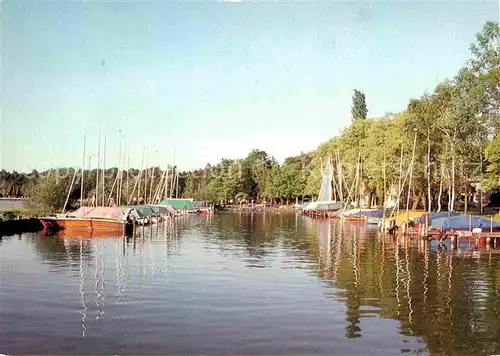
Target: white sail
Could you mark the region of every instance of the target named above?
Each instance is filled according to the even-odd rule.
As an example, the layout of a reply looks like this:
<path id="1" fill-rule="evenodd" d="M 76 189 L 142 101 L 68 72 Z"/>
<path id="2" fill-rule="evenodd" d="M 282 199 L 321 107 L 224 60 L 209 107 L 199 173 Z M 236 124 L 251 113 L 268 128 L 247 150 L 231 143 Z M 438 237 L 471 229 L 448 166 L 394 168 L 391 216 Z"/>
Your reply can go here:
<path id="1" fill-rule="evenodd" d="M 333 166 L 329 158 L 324 169 L 322 179 L 320 190 L 318 197 L 318 201 L 331 201 L 332 199 L 332 188 L 333 170 Z"/>

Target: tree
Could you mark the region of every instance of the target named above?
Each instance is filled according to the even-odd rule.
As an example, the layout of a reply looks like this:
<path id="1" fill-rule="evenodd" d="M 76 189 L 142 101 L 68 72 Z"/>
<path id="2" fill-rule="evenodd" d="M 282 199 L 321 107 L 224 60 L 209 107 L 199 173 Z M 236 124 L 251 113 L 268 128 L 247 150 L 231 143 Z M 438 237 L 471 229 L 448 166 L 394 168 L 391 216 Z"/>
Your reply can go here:
<path id="1" fill-rule="evenodd" d="M 354 93 L 352 99 L 352 105 L 351 112 L 352 120 L 354 121 L 367 118 L 367 114 L 368 110 L 367 110 L 365 94 L 363 92 L 359 91 L 356 89 L 354 89 Z"/>
<path id="2" fill-rule="evenodd" d="M 65 201 L 70 182 L 66 179 L 59 179 L 56 172 L 50 172 L 41 177 L 37 182 L 33 182 L 31 186 L 28 189 L 29 193 L 28 208 L 37 213 L 54 213 L 61 210 Z"/>
<path id="3" fill-rule="evenodd" d="M 484 177 L 484 186 L 488 189 L 496 189 L 500 188 L 500 136 L 498 136 L 490 142 L 485 150 L 485 157 L 488 163 L 486 173 Z"/>
<path id="4" fill-rule="evenodd" d="M 245 168 L 250 171 L 245 172 L 251 174 L 247 179 L 247 188 L 249 192 L 249 196 L 258 200 L 263 190 L 265 184 L 266 176 L 267 171 L 271 168 L 271 159 L 265 151 L 254 149 L 248 155 L 245 160 Z"/>
<path id="5" fill-rule="evenodd" d="M 481 114 L 487 117 L 490 131 L 493 135 L 500 132 L 500 27 L 498 23 L 489 21 L 485 24 L 481 32 L 476 35 L 476 43 L 471 44 L 470 49 L 473 56 L 469 63 L 469 70 L 477 77 L 478 81 L 477 87 L 481 91 L 481 97 L 483 100 Z"/>
<path id="6" fill-rule="evenodd" d="M 496 68 L 500 65 L 500 27 L 498 23 L 489 20 L 483 27 L 481 32 L 476 35 L 476 43 L 471 44 L 470 49 L 474 57 L 470 61 L 470 66 L 475 72 L 482 73 L 487 73 Z"/>

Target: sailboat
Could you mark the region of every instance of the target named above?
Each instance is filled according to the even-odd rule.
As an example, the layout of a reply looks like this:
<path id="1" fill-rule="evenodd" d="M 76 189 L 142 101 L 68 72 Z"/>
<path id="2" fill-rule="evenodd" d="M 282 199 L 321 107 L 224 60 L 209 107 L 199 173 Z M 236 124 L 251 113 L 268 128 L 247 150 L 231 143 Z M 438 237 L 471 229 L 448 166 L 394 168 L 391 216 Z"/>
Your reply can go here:
<path id="1" fill-rule="evenodd" d="M 335 217 L 337 213 L 343 206 L 342 202 L 332 200 L 333 194 L 333 189 L 332 187 L 334 170 L 330 159 L 329 158 L 323 170 L 322 179 L 320 190 L 318 196 L 318 200 L 314 202 L 308 204 L 303 210 L 305 214 L 318 217 Z"/>
<path id="2" fill-rule="evenodd" d="M 92 231 L 109 231 L 119 233 L 126 232 L 132 225 L 132 220 L 135 212 L 134 209 L 123 207 L 81 207 L 75 211 L 63 214 L 56 214 L 56 217 L 46 217 L 39 219 L 44 228 L 61 229 L 67 230 L 70 229 Z"/>
<path id="3" fill-rule="evenodd" d="M 73 177 L 62 213 L 58 214 L 54 217 L 44 217 L 39 219 L 44 229 L 59 230 L 66 230 L 67 234 L 93 231 L 100 232 L 115 233 L 119 234 L 129 232 L 133 226 L 133 221 L 138 219 L 139 215 L 135 209 L 129 207 L 105 206 L 85 207 L 84 198 L 84 187 L 86 136 L 86 124 L 83 139 L 83 155 L 81 173 L 80 204 L 80 208 L 71 212 L 64 213 L 73 185 L 76 174 L 76 170 Z M 98 190 L 99 171 L 96 175 L 96 194 Z M 100 155 L 100 140 L 101 132 L 99 127 L 99 142 L 98 155 Z M 118 171 L 116 181 L 118 180 L 120 171 Z M 120 142 L 120 157 L 121 155 L 121 140 Z M 102 183 L 104 187 L 104 179 Z M 95 198 L 96 202 L 99 198 Z"/>

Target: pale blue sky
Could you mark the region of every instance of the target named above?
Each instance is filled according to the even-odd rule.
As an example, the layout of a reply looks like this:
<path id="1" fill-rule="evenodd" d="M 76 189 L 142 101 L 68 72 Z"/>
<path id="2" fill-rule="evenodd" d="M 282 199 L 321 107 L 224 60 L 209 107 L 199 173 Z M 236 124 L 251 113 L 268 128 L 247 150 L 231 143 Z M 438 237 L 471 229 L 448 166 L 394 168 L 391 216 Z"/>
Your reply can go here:
<path id="1" fill-rule="evenodd" d="M 172 161 L 173 150 L 180 168 L 189 169 L 217 162 L 223 157 L 243 157 L 253 148 L 260 148 L 279 159 L 313 149 L 336 134 L 349 122 L 352 91 L 357 88 L 365 92 L 370 117 L 403 110 L 409 99 L 432 90 L 439 81 L 453 76 L 469 57 L 469 45 L 487 20 L 499 20 L 499 2 L 351 2 L 271 2 L 249 3 L 244 1 L 237 3 L 216 2 L 134 3 L 93 2 L 73 3 L 2 2 L 2 168 L 22 171 L 81 165 L 83 126 L 88 121 L 87 154 L 97 153 L 97 127 L 102 123 L 108 146 L 108 163 L 117 166 L 120 128 L 130 150 L 131 166 L 140 166 L 143 146 L 149 147 L 149 162 L 163 165 Z"/>

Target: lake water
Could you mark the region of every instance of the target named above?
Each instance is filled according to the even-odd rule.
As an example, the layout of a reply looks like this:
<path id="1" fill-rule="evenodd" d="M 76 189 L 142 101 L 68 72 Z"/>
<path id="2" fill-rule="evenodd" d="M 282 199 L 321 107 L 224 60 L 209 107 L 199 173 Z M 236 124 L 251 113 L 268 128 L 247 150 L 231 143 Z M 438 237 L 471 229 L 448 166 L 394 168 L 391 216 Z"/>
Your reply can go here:
<path id="1" fill-rule="evenodd" d="M 178 219 L 170 229 L 145 230 L 145 235 L 134 238 L 80 238 L 42 237 L 38 234 L 4 237 L 0 243 L 1 273 L 0 308 L 0 354 L 209 354 L 294 355 L 316 354 L 329 355 L 386 355 L 406 353 L 467 355 L 500 354 L 500 256 L 497 250 L 476 250 L 466 244 L 454 251 L 427 244 L 379 236 L 376 231 L 353 225 L 342 225 L 335 221 L 321 221 L 293 215 L 263 215 L 217 214 L 213 216 L 192 216 Z"/>

